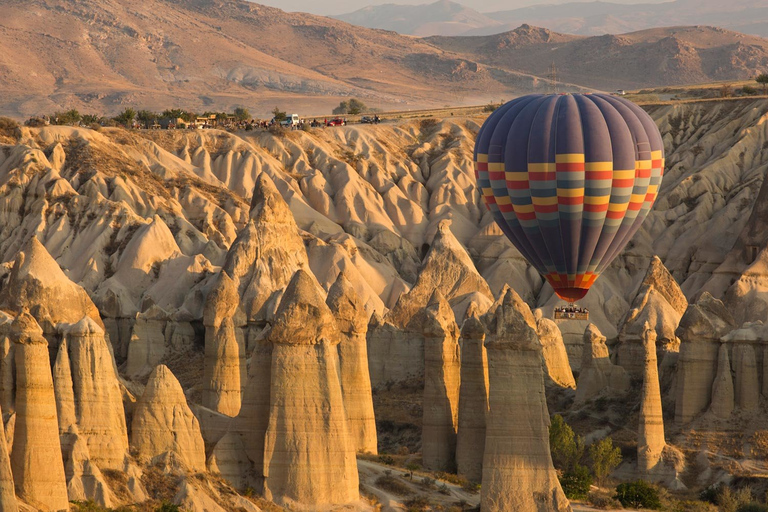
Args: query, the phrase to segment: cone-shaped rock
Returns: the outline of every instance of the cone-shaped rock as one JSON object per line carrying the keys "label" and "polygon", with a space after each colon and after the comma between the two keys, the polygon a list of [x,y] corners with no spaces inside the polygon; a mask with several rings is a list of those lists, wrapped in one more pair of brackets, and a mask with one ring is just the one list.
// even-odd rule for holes
{"label": "cone-shaped rock", "polygon": [[630,382],[629,376],[624,369],[611,363],[605,338],[594,324],[589,324],[584,335],[584,346],[580,373],[576,391],[575,403],[579,404],[605,393],[612,394],[621,394],[629,388]]}
{"label": "cone-shaped rock", "polygon": [[421,332],[424,338],[424,362],[425,360],[422,431],[422,455],[424,468],[445,471],[455,466],[456,435],[458,424],[458,409],[460,385],[460,358],[458,340],[459,332],[451,308],[439,290],[435,290],[426,309],[416,314],[409,324],[408,329],[415,332]]}
{"label": "cone-shaped rock", "polygon": [[102,327],[104,327],[97,308],[84,289],[70,280],[64,273],[42,244],[33,235],[17,256],[8,281],[0,293],[0,308],[18,312],[25,308],[32,310],[37,306],[43,306],[53,324],[77,322],[86,315]]}
{"label": "cone-shaped rock", "polygon": [[183,390],[177,379],[165,365],[159,365],[152,372],[146,387],[134,410],[131,433],[131,447],[139,460],[151,460],[156,456],[171,452],[188,468],[193,471],[205,471],[205,448],[198,421],[188,406]]}
{"label": "cone-shaped rock", "polygon": [[482,478],[482,469],[486,430],[486,416],[488,412],[488,364],[485,346],[485,328],[474,312],[470,310],[470,316],[464,321],[461,331],[461,362],[456,459],[458,474],[473,482],[480,482]]}
{"label": "cone-shaped rock", "polygon": [[101,469],[122,469],[128,449],[127,427],[122,400],[122,395],[113,357],[103,330],[100,326],[89,317],[85,317],[66,331],[66,338],[70,364],[78,431],[86,443],[91,460]]}
{"label": "cone-shaped rock", "polygon": [[490,389],[481,496],[481,510],[490,512],[571,511],[570,505],[562,490],[552,463],[548,435],[549,419],[544,391],[544,379],[541,361],[541,346],[534,329],[530,327],[523,316],[514,306],[510,295],[495,312],[484,317],[488,331],[487,342]]}
{"label": "cone-shaped rock", "polygon": [[21,312],[11,325],[11,336],[15,344],[16,394],[16,416],[11,457],[11,465],[17,496],[25,502],[43,511],[69,509],[64,469],[60,444],[55,398],[47,343],[37,322],[27,312]]}
{"label": "cone-shaped rock", "polygon": [[646,323],[655,330],[657,341],[663,347],[676,347],[677,341],[675,331],[687,307],[687,301],[678,284],[657,256],[653,256],[648,270],[629,311],[619,334],[619,342],[617,361],[632,377],[643,377],[645,358],[643,336]]}
{"label": "cone-shaped rock", "polygon": [[165,334],[164,330],[169,318],[168,313],[158,306],[154,305],[146,311],[139,313],[136,317],[128,347],[125,373],[132,377],[138,377],[145,376],[153,370],[158,363],[162,360],[166,350]]}
{"label": "cone-shaped rock", "polygon": [[638,435],[638,471],[642,477],[650,476],[657,468],[661,460],[663,451],[666,444],[664,432],[661,398],[656,351],[656,332],[646,323],[646,329],[643,336],[645,351],[644,376],[640,407]]}
{"label": "cone-shaped rock", "polygon": [[221,271],[217,281],[210,293],[206,302],[204,320],[206,329],[205,352],[205,368],[203,398],[203,405],[213,410],[234,417],[239,412],[241,404],[241,372],[244,372],[245,362],[245,351],[238,341],[234,320],[239,302],[237,285],[225,271]]}
{"label": "cone-shaped rock", "polygon": [[348,423],[350,435],[354,439],[357,451],[367,453],[377,453],[377,437],[368,364],[366,336],[368,323],[363,302],[344,273],[340,273],[337,279],[329,290],[326,302],[334,316],[341,333],[340,342],[338,346],[342,392]]}
{"label": "cone-shaped rock", "polygon": [[272,343],[271,390],[269,421],[265,437],[264,460],[265,476],[264,493],[266,498],[282,505],[295,504],[302,507],[317,507],[354,502],[359,499],[358,480],[354,441],[350,436],[345,414],[340,383],[337,346],[340,333],[318,285],[308,273],[299,269],[286,289],[267,339]]}
{"label": "cone-shaped rock", "polygon": [[2,422],[2,411],[0,411],[0,512],[15,512],[18,510],[15,493],[13,476],[12,474],[5,429]]}
{"label": "cone-shaped rock", "polygon": [[712,398],[710,406],[710,411],[717,416],[724,419],[729,418],[733,411],[734,407],[734,387],[727,344],[722,344],[719,349],[717,373],[713,384],[712,393]]}
{"label": "cone-shaped rock", "polygon": [[436,289],[452,304],[471,294],[478,294],[486,298],[489,302],[493,300],[493,295],[485,279],[479,274],[466,250],[454,236],[446,222],[441,222],[414,286],[407,294],[402,295],[391,312],[387,316],[387,320],[400,327],[405,327],[410,320],[429,299]]}
{"label": "cone-shaped rock", "polygon": [[309,268],[305,247],[298,231],[293,215],[272,181],[266,173],[261,173],[257,178],[252,199],[250,222],[233,243],[227,255],[223,269],[237,283],[242,307],[249,322],[265,323],[278,302],[280,293],[289,283],[296,270]]}
{"label": "cone-shaped rock", "polygon": [[735,328],[735,321],[722,302],[712,297],[709,293],[704,292],[695,304],[689,305],[679,324],[676,334],[681,340],[677,374],[677,387],[675,407],[675,423],[682,424],[689,422],[709,406],[711,399],[711,393],[717,369],[718,353],[721,337]]}
{"label": "cone-shaped rock", "polygon": [[549,377],[555,384],[565,388],[575,388],[576,384],[569,361],[568,356],[561,332],[557,325],[553,320],[546,318],[540,318],[537,323],[537,329],[540,342],[542,346],[542,352],[546,370]]}

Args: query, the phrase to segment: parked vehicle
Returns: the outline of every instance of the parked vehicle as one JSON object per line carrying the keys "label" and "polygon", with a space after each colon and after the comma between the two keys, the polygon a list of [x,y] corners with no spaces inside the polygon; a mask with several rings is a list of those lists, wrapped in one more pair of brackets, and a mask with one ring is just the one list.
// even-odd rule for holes
{"label": "parked vehicle", "polygon": [[326,121],[326,126],[344,126],[347,124],[345,119],[338,117]]}
{"label": "parked vehicle", "polygon": [[291,114],[279,123],[284,126],[291,127],[298,126],[301,122],[300,118],[298,114]]}

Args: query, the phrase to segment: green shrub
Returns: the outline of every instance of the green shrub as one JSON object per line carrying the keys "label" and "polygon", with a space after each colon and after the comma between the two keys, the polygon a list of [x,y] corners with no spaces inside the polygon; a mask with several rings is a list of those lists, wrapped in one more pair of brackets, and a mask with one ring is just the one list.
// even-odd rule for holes
{"label": "green shrub", "polygon": [[607,477],[622,461],[621,449],[613,446],[613,440],[609,437],[607,437],[590,445],[589,450],[589,456],[592,471],[598,483],[603,485]]}
{"label": "green shrub", "polygon": [[753,499],[751,488],[745,487],[735,490],[728,486],[722,486],[719,490],[716,500],[717,504],[722,512],[739,512],[742,507],[752,503]]}
{"label": "green shrub", "polygon": [[13,119],[6,117],[0,117],[0,133],[10,137],[15,137],[18,129],[19,129],[19,123]]}
{"label": "green shrub", "polygon": [[558,469],[567,472],[574,468],[581,459],[584,453],[584,439],[580,436],[576,436],[573,430],[564,420],[559,414],[552,417],[549,432],[550,448],[554,466]]}
{"label": "green shrub", "polygon": [[641,480],[635,482],[623,483],[617,486],[615,498],[625,507],[630,508],[638,508],[656,510],[660,510],[662,506],[658,491],[655,487]]}
{"label": "green shrub", "polygon": [[592,477],[589,471],[586,467],[577,464],[574,468],[564,473],[560,478],[561,486],[567,498],[572,499],[583,500],[587,498],[592,484]]}
{"label": "green shrub", "polygon": [[156,512],[181,512],[181,510],[178,505],[175,505],[167,502],[163,502],[161,506],[156,509]]}

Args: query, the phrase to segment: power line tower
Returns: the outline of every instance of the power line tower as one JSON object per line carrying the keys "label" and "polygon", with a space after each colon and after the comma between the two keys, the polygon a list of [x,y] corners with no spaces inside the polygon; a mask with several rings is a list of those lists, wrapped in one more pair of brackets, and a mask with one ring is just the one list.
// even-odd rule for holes
{"label": "power line tower", "polygon": [[557,69],[555,65],[554,61],[553,61],[548,73],[547,77],[549,81],[549,86],[551,94],[555,94],[559,93],[559,88],[557,74]]}

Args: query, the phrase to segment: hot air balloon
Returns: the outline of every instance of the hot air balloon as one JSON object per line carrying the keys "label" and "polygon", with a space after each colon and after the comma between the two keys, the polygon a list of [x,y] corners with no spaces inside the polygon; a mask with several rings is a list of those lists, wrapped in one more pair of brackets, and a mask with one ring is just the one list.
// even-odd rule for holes
{"label": "hot air balloon", "polygon": [[475,174],[484,201],[503,232],[521,253],[546,279],[560,298],[571,303],[584,297],[597,278],[632,238],[653,206],[663,176],[664,158],[662,138],[652,118],[638,106],[622,98],[601,94],[564,94],[560,95],[527,95],[508,102],[491,114],[478,133],[474,154]]}

